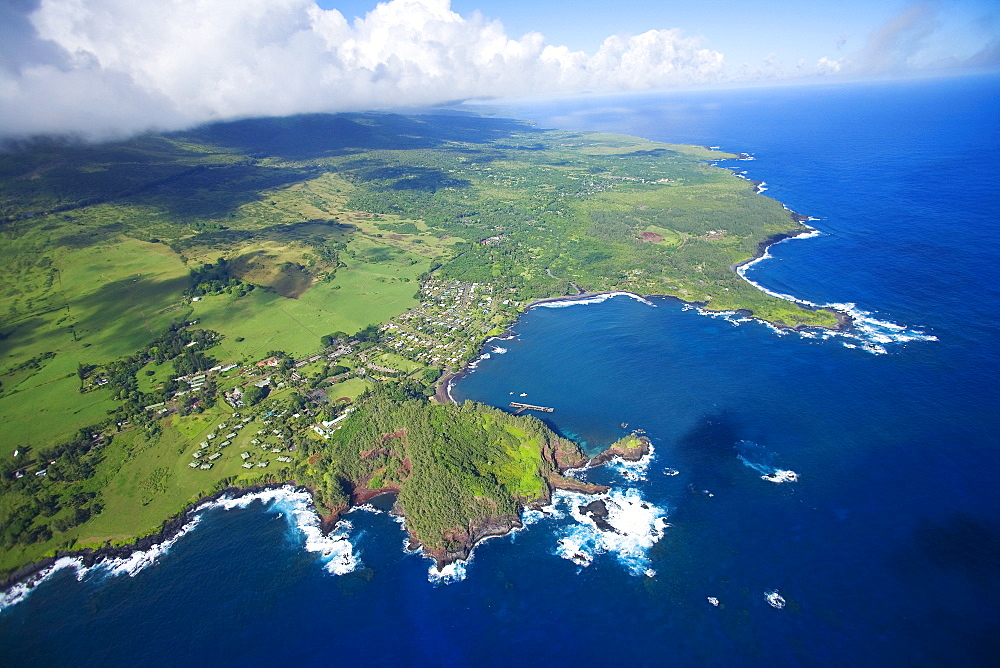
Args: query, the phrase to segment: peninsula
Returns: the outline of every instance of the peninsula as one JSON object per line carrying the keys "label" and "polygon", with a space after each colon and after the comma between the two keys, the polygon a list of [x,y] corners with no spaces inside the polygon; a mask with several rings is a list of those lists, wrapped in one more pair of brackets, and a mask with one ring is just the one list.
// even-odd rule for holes
{"label": "peninsula", "polygon": [[[733,270],[779,239],[808,231],[799,218],[713,162],[739,156],[618,135],[542,130],[518,121],[445,113],[434,115],[352,114],[245,120],[96,146],[45,138],[6,148],[0,161],[0,254],[6,271],[0,311],[0,577],[59,552],[114,548],[156,534],[193,504],[220,491],[291,481],[312,489],[318,510],[330,518],[379,492],[394,491],[413,541],[441,564],[466,556],[478,539],[517,527],[521,508],[546,502],[553,489],[587,487],[562,472],[588,461],[576,445],[555,435],[541,421],[483,406],[430,403],[436,388],[478,355],[484,340],[507,330],[527,305],[538,299],[615,291],[673,296],[715,310],[742,310],[782,327],[837,327],[836,313],[804,308],[761,292]],[[632,459],[646,452],[644,440],[628,436],[611,451]]]}

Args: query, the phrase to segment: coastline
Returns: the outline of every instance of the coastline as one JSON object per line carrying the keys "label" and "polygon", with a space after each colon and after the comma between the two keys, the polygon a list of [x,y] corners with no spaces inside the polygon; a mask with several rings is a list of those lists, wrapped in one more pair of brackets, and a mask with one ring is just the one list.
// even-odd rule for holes
{"label": "coastline", "polygon": [[524,528],[523,513],[529,510],[539,510],[551,504],[555,492],[560,490],[589,495],[607,494],[611,489],[604,485],[590,483],[565,475],[572,471],[598,467],[617,459],[629,462],[638,461],[652,453],[652,445],[647,437],[633,434],[637,444],[632,446],[620,445],[621,441],[612,444],[604,451],[592,458],[580,457],[564,461],[557,448],[553,455],[558,472],[545,478],[547,491],[544,497],[523,504],[518,515],[502,515],[485,519],[481,525],[471,528],[470,533],[462,537],[459,549],[428,549],[410,534],[409,550],[420,551],[426,556],[434,560],[439,573],[455,562],[468,561],[479,544],[491,538],[502,537],[514,531]]}
{"label": "coastline", "polygon": [[[177,537],[194,519],[200,507],[226,496],[238,498],[290,485],[313,496],[310,489],[298,486],[291,481],[241,488],[230,487],[198,500],[173,517],[166,520],[159,532],[137,538],[133,542],[117,547],[85,548],[78,550],[56,551],[54,555],[26,565],[0,580],[0,594],[20,585],[31,588],[46,577],[45,571],[64,558],[78,560],[85,569],[107,560],[125,559],[139,552],[146,552]],[[435,560],[439,571],[448,564],[469,558],[476,545],[486,539],[505,535],[523,526],[519,517],[506,515],[489,519],[466,536],[459,550],[436,552],[424,549],[424,553]],[[673,295],[642,295],[622,290],[588,292],[571,283],[578,293],[535,299],[525,305],[518,317],[537,306],[562,302],[573,302],[624,295],[643,301],[650,297],[671,298],[707,311],[712,311],[705,302],[688,301]],[[745,277],[740,270],[766,258],[770,247],[787,240],[815,234],[816,230],[805,224],[811,217],[789,210],[790,218],[805,229],[776,234],[761,241],[753,257],[731,266],[732,270],[759,289],[771,294]],[[799,307],[830,311],[836,316],[837,325],[829,327],[806,325],[790,326],[782,322],[771,322],[747,312],[749,316],[778,328],[799,331],[811,328],[841,331],[852,325],[853,319],[849,313],[828,307],[820,307],[792,298]],[[313,502],[324,535],[329,534],[340,520],[343,514],[381,494],[399,490],[386,488],[377,490],[365,490],[346,507],[335,509],[330,515],[322,515]],[[457,404],[451,393],[452,384],[476,369],[474,360],[457,371],[444,373],[435,385],[435,392],[428,400],[443,404]],[[567,480],[561,488],[557,481],[546,480],[549,498],[555,489],[575,491],[592,490],[584,493],[600,493],[586,483],[562,476],[568,469],[581,467],[579,463],[575,466],[559,467],[560,480]],[[646,449],[640,454],[605,451],[593,459],[581,465],[585,468],[601,465],[617,457],[635,462],[648,452],[649,442],[645,439]],[[489,337],[480,343],[481,348],[491,339],[500,337]],[[411,544],[420,547],[420,543],[411,536]],[[756,193],[762,192],[758,183],[754,182]]]}
{"label": "coastline", "polygon": [[30,590],[47,577],[46,571],[62,559],[75,560],[84,568],[90,568],[108,560],[127,559],[138,553],[147,552],[178,537],[192,524],[204,505],[227,497],[235,499],[289,486],[300,492],[312,492],[307,488],[299,486],[291,481],[241,488],[229,487],[197,500],[178,514],[164,521],[162,528],[157,532],[136,538],[125,545],[73,550],[57,550],[54,555],[25,565],[0,580],[0,593],[5,593],[20,585]]}
{"label": "coastline", "polygon": [[[834,315],[837,320],[837,325],[829,327],[814,325],[801,325],[791,326],[780,322],[776,323],[756,318],[781,329],[788,329],[796,332],[812,328],[839,332],[845,330],[853,324],[854,318],[847,312],[828,306],[819,306],[807,301],[787,295],[779,295],[763,288],[745,276],[745,269],[762,260],[770,257],[769,252],[771,247],[790,240],[818,235],[818,231],[805,223],[813,218],[791,211],[790,212],[792,219],[806,228],[801,230],[775,234],[761,241],[754,256],[731,266],[732,270],[749,283],[766,294],[794,303],[804,309],[811,310],[821,310],[829,312]],[[755,316],[750,312],[750,318]],[[700,306],[696,302],[692,305]]]}
{"label": "coastline", "polygon": [[[581,301],[617,295],[625,295],[643,301],[656,297],[676,300],[683,304],[710,312],[724,312],[710,308],[707,302],[690,301],[674,295],[653,294],[643,295],[625,290],[587,291],[578,288],[578,293],[535,299],[524,306],[518,318],[534,307],[547,304]],[[805,224],[814,218],[789,210],[791,218],[797,223],[803,225],[805,229],[775,234],[761,241],[754,256],[731,266],[730,269],[766,294],[771,294],[745,277],[739,270],[767,258],[769,249],[778,243],[818,233],[815,229]],[[826,306],[820,307],[794,298],[789,300],[804,309],[828,311],[836,317],[837,324],[829,327],[818,325],[789,325],[783,322],[772,322],[759,317],[749,310],[741,309],[737,312],[777,328],[798,332],[812,328],[838,332],[845,330],[853,324],[854,318],[847,312]],[[475,370],[470,361],[459,370],[444,373],[435,385],[435,392],[430,399],[438,403],[457,403],[451,395],[451,388],[453,384]],[[480,344],[480,350],[489,340],[515,334],[509,327],[503,336],[486,338]]]}
{"label": "coastline", "polygon": [[[290,480],[246,487],[229,487],[197,500],[178,514],[166,520],[158,532],[139,537],[126,545],[58,551],[53,555],[25,565],[0,580],[0,595],[16,595],[10,606],[20,601],[38,585],[58,570],[60,561],[68,559],[77,570],[83,570],[115,560],[124,561],[139,555],[154,552],[158,547],[166,546],[195,526],[206,505],[224,499],[235,500],[269,491],[289,487],[295,492],[308,494],[323,536],[330,536],[346,511],[371,504],[372,499],[389,494],[398,494],[399,490],[393,487],[356,490],[347,506],[325,515],[315,503],[312,490]],[[610,491],[606,486],[592,484],[564,475],[569,472],[603,465],[617,458],[627,461],[637,461],[652,452],[649,438],[640,435],[635,446],[627,447],[616,443],[595,457],[564,460],[557,447],[551,455],[559,473],[546,478],[546,494],[544,498],[524,502],[518,515],[504,515],[488,518],[461,537],[461,545],[456,549],[429,549],[407,530],[410,551],[418,551],[434,561],[438,572],[442,572],[448,565],[470,559],[477,545],[486,540],[507,535],[524,527],[521,515],[524,511],[538,509],[551,502],[553,493],[559,489],[585,494],[601,494]],[[406,518],[393,501],[390,513]],[[21,593],[13,594],[20,587]]]}

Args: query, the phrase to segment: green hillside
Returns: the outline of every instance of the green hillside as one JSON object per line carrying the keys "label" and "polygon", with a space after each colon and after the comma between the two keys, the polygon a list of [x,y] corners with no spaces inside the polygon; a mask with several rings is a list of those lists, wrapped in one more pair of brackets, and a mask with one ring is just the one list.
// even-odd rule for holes
{"label": "green hillside", "polygon": [[[666,145],[632,137],[540,130],[522,122],[457,114],[424,115],[354,114],[246,120],[97,146],[42,138],[0,152],[0,257],[7,272],[0,293],[0,570],[10,570],[51,550],[131,540],[220,486],[291,479],[294,471],[324,481],[323,472],[302,463],[318,444],[340,448],[319,435],[336,419],[333,434],[354,433],[366,412],[344,413],[378,387],[392,387],[418,404],[432,394],[437,378],[474,358],[484,337],[504,331],[532,299],[591,291],[621,290],[674,296],[715,309],[745,309],[778,325],[835,326],[836,316],[770,297],[737,276],[732,265],[752,258],[767,239],[804,230],[779,203],[755,193],[751,184],[706,161],[735,157],[698,147]],[[501,468],[468,470],[456,485],[467,493],[445,524],[412,524],[428,541],[475,520],[471,498],[491,498],[504,513],[545,492],[528,458],[497,464],[497,451],[479,453]],[[433,411],[421,419],[430,440],[406,456],[431,461],[441,453],[432,438],[451,439]],[[388,461],[383,472],[360,470],[354,482],[402,483]],[[411,511],[430,501],[403,485],[399,502]],[[254,433],[219,426],[234,421]],[[455,438],[467,448],[473,431]]]}

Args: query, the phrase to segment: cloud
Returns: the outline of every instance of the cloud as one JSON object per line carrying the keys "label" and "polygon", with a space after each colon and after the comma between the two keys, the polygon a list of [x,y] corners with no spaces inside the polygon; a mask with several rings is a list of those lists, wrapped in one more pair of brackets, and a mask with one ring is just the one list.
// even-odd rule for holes
{"label": "cloud", "polygon": [[148,129],[172,129],[224,118],[423,105],[462,98],[543,93],[632,90],[702,83],[718,79],[723,71],[724,56],[676,30],[652,30],[636,36],[610,36],[593,55],[550,44],[538,32],[511,39],[500,23],[476,13],[463,17],[451,10],[450,0],[392,0],[378,5],[366,16],[350,24],[338,10],[322,10],[311,0],[159,0],[12,0],[0,13],[0,126],[7,134],[74,132],[93,137],[125,135]]}
{"label": "cloud", "polygon": [[841,71],[842,67],[842,62],[839,60],[835,60],[824,56],[817,61],[816,66],[817,71],[822,74],[834,74]]}
{"label": "cloud", "polygon": [[877,74],[901,72],[917,67],[920,54],[939,25],[936,8],[929,3],[918,3],[907,6],[870,35],[864,47],[854,60],[855,68],[864,72]]}
{"label": "cloud", "polygon": [[995,68],[1000,66],[1000,39],[995,38],[988,43],[979,51],[974,54],[964,63],[970,67],[979,68]]}

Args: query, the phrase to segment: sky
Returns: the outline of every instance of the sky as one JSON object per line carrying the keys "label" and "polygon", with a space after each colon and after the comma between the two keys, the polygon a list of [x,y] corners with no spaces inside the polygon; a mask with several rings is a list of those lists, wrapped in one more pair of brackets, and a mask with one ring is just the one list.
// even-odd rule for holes
{"label": "sky", "polygon": [[990,0],[696,0],[386,0],[44,0],[0,0],[0,134],[10,137],[62,133],[95,139],[122,137],[144,131],[178,129],[206,122],[244,117],[423,106],[463,100],[655,90],[715,86],[809,83],[867,78],[894,78],[1000,70],[1000,4]]}

